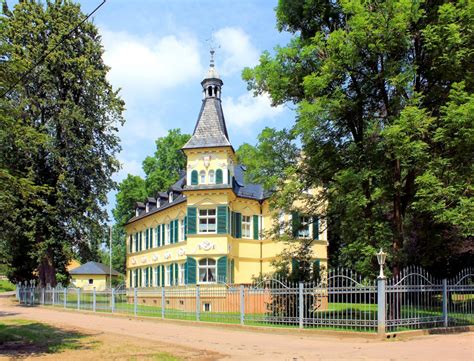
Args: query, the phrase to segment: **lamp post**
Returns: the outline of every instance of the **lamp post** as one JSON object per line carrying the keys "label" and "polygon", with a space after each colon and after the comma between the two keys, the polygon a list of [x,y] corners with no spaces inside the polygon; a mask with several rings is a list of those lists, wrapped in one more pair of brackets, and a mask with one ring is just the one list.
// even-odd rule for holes
{"label": "lamp post", "polygon": [[110,289],[112,289],[112,226],[109,226],[109,279]]}
{"label": "lamp post", "polygon": [[380,279],[384,279],[385,277],[383,270],[387,254],[383,252],[382,247],[379,252],[375,255],[377,255],[377,259],[380,266],[380,272],[378,278]]}

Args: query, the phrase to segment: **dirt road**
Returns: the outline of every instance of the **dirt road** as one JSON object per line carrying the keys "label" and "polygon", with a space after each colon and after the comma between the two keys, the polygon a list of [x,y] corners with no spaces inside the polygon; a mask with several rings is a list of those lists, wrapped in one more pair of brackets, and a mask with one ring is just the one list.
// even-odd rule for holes
{"label": "dirt road", "polygon": [[132,337],[138,340],[157,342],[166,346],[168,352],[174,352],[184,358],[246,360],[402,360],[474,360],[474,333],[466,333],[422,336],[393,341],[383,341],[358,337],[332,336],[302,333],[290,333],[277,330],[256,332],[247,330],[206,325],[166,322],[158,320],[145,320],[88,313],[81,313],[43,308],[27,308],[9,304],[0,304],[0,317],[10,317],[40,321],[56,326],[73,328],[87,332],[101,332],[110,337],[116,336],[116,343],[120,343],[123,336]]}

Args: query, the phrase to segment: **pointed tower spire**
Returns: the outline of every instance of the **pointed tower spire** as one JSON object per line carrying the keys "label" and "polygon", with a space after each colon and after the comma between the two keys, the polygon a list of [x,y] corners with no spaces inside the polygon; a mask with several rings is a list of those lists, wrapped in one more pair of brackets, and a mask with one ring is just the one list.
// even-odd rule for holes
{"label": "pointed tower spire", "polygon": [[205,147],[212,147],[231,146],[228,135],[221,103],[221,91],[223,83],[215,67],[214,60],[215,49],[211,45],[210,54],[210,63],[209,68],[205,77],[201,82],[203,94],[203,101],[200,113],[192,136],[188,142],[184,145],[182,149],[198,148]]}

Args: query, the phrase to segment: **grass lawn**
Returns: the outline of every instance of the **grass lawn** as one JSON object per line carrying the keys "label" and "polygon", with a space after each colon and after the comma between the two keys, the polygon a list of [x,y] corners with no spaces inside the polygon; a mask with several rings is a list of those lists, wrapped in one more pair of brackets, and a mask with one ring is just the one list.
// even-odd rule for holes
{"label": "grass lawn", "polygon": [[15,289],[15,285],[10,282],[11,281],[5,280],[0,280],[0,293],[3,292],[14,291]]}
{"label": "grass lawn", "polygon": [[0,323],[0,355],[10,356],[14,359],[26,356],[33,356],[41,361],[41,355],[48,354],[58,354],[56,359],[104,359],[147,360],[174,361],[181,360],[168,352],[164,352],[150,342],[114,335],[90,335],[68,330],[64,330],[45,324],[32,321],[15,319],[2,319]]}

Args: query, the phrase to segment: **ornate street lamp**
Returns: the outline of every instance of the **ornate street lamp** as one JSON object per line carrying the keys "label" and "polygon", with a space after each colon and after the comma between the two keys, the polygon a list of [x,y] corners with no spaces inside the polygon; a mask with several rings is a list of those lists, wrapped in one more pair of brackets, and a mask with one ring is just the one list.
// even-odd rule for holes
{"label": "ornate street lamp", "polygon": [[379,252],[375,255],[377,255],[377,259],[380,266],[380,273],[378,277],[378,278],[382,279],[385,278],[383,270],[383,266],[384,266],[387,254],[383,252],[382,247]]}

